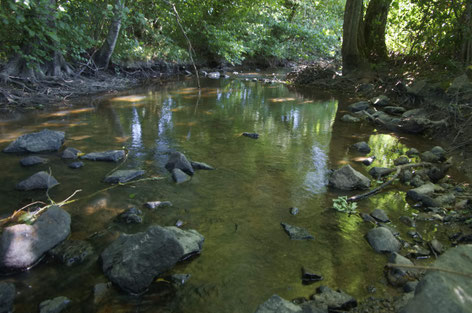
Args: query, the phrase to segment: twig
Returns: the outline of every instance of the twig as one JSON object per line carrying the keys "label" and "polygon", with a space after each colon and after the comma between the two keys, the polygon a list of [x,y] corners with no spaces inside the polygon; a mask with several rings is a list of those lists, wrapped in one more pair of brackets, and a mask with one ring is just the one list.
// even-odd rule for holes
{"label": "twig", "polygon": [[12,215],[6,218],[0,220],[0,226],[2,226],[14,219],[20,212],[27,208],[36,204],[42,204],[44,205],[45,203],[41,201],[36,201],[34,202],[29,204],[15,211],[14,212]]}
{"label": "twig", "polygon": [[424,163],[416,163],[401,165],[396,167],[396,171],[393,177],[389,180],[377,187],[365,193],[359,195],[353,196],[347,199],[348,202],[358,201],[368,197],[380,191],[389,185],[392,184],[395,179],[400,175],[401,171],[408,168],[433,166],[431,165],[433,164],[426,162],[422,162]]}
{"label": "twig", "polygon": [[407,268],[424,270],[437,271],[458,275],[464,276],[470,278],[472,278],[472,273],[465,273],[451,270],[442,268],[431,267],[425,266],[412,265],[408,265],[394,264],[389,263],[385,266],[389,267],[398,268]]}

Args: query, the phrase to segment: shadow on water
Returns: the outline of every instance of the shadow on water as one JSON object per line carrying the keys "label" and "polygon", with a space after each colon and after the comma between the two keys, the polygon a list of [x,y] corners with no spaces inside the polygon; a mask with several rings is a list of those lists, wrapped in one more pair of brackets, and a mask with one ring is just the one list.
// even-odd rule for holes
{"label": "shadow on water", "polygon": [[[372,135],[371,125],[342,125],[337,116],[340,106],[337,99],[288,90],[284,85],[267,85],[239,80],[207,80],[201,92],[193,87],[193,81],[173,83],[164,87],[135,90],[100,102],[38,115],[27,116],[20,121],[1,123],[2,147],[18,135],[45,127],[66,131],[66,145],[87,152],[126,148],[130,154],[122,169],[144,168],[148,176],[163,175],[167,180],[118,187],[65,207],[72,216],[72,239],[89,239],[98,254],[83,264],[70,269],[47,258],[38,267],[7,279],[17,284],[16,312],[36,311],[40,301],[60,295],[69,296],[73,302],[71,311],[128,312],[253,312],[259,304],[275,293],[286,298],[309,297],[317,285],[306,286],[301,284],[301,266],[307,267],[324,276],[323,284],[342,289],[358,297],[367,296],[367,286],[375,286],[380,294],[387,290],[382,274],[385,258],[372,252],[363,236],[369,228],[359,217],[336,213],[329,209],[332,199],[341,194],[328,190],[326,177],[329,169],[348,162],[365,172],[348,148],[354,141],[369,140],[377,155],[385,155],[375,166],[391,165],[392,153],[402,153],[399,140],[389,135]],[[147,294],[141,297],[131,297],[113,289],[111,299],[97,308],[93,303],[93,285],[107,281],[99,268],[98,255],[121,231],[131,233],[143,230],[152,224],[174,225],[178,219],[183,220],[187,229],[196,229],[206,237],[202,254],[192,261],[177,265],[171,273],[188,273],[193,276],[184,286],[176,289],[164,282],[155,283]],[[21,168],[18,162],[21,156],[1,154],[0,159],[5,169],[0,179],[1,200],[3,204],[0,214],[7,215],[21,203],[44,199],[44,192],[15,192],[13,184],[40,170],[51,168],[52,174],[62,183],[49,193],[58,202],[77,189],[83,189],[79,197],[107,187],[101,180],[118,164],[89,162],[80,170],[69,169],[58,153],[45,155],[51,160],[48,164],[32,168]],[[210,164],[218,170],[197,172],[190,183],[179,185],[173,183],[164,167],[170,151],[183,151],[190,159]],[[136,226],[119,226],[112,219],[125,209],[134,206],[141,208],[145,201],[168,200],[175,205],[154,212],[144,209],[144,224]],[[409,208],[401,191],[375,197],[360,204],[360,210],[368,212],[375,207],[388,207],[394,219]],[[291,241],[280,226],[282,222],[304,227],[316,237],[311,241]],[[258,141],[240,135],[244,132],[254,132],[260,135]],[[290,214],[289,207],[297,207],[301,211],[295,217]]]}

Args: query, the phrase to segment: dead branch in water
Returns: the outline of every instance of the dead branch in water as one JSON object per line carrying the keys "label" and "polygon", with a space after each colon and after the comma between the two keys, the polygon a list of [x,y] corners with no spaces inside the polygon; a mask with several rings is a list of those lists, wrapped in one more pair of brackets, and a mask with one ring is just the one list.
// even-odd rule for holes
{"label": "dead branch in water", "polygon": [[393,264],[389,263],[385,266],[392,268],[403,268],[414,269],[432,271],[438,271],[447,273],[452,274],[464,276],[470,278],[472,278],[472,273],[468,273],[460,272],[442,268],[423,266],[413,265],[409,265]]}

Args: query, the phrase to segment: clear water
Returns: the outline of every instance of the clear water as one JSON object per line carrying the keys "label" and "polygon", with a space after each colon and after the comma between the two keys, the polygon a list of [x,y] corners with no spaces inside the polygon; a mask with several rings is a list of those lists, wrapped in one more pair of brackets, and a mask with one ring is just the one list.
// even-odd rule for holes
{"label": "clear water", "polygon": [[[118,164],[102,162],[88,162],[79,170],[69,169],[58,153],[45,155],[51,160],[48,164],[23,169],[19,164],[20,156],[1,153],[0,158],[3,169],[0,179],[0,214],[4,217],[28,202],[45,199],[44,192],[20,192],[13,189],[17,182],[40,170],[50,170],[61,184],[50,191],[51,198],[59,202],[78,189],[82,190],[75,198],[82,199],[64,207],[72,216],[72,239],[89,239],[97,253],[84,264],[69,268],[46,258],[36,267],[26,272],[2,278],[15,283],[18,291],[14,312],[34,312],[42,300],[61,295],[71,298],[70,312],[254,312],[259,304],[275,293],[287,299],[310,296],[322,284],[341,289],[359,298],[368,296],[367,286],[376,286],[378,296],[396,291],[386,286],[382,271],[387,259],[372,250],[363,237],[370,227],[358,217],[334,212],[331,208],[332,199],[347,193],[326,188],[328,169],[347,163],[366,173],[367,169],[357,162],[360,156],[349,150],[350,145],[363,139],[374,147],[372,154],[380,156],[374,165],[387,166],[410,145],[420,149],[430,147],[431,143],[413,138],[398,138],[388,134],[379,134],[368,124],[344,124],[339,118],[347,102],[335,95],[328,96],[318,91],[294,91],[281,84],[269,85],[240,79],[203,81],[204,88],[199,92],[192,80],[176,82],[163,87],[150,87],[83,101],[81,105],[60,107],[56,110],[27,114],[15,120],[0,122],[1,148],[22,134],[47,128],[66,131],[66,145],[87,152],[127,148],[130,154],[121,169],[144,169],[148,176],[164,176],[164,180],[117,187],[90,197],[85,197],[108,186],[101,181]],[[93,302],[93,285],[107,281],[100,269],[98,254],[121,232],[133,233],[146,229],[150,224],[173,225],[179,219],[185,222],[184,229],[195,229],[205,236],[203,253],[194,260],[177,265],[170,273],[190,273],[192,278],[182,287],[176,288],[164,281],[154,283],[145,295],[133,298],[113,288],[107,299],[97,306]],[[407,229],[398,222],[398,217],[415,211],[404,201],[404,193],[393,188],[388,192],[359,203],[359,211],[366,212],[379,208],[385,209],[398,229],[404,233]],[[217,171],[198,171],[189,183],[175,185],[164,167],[170,153],[175,150],[183,152],[190,159],[204,162],[216,167]],[[125,226],[112,222],[117,214],[132,206],[142,208],[145,219],[143,225]],[[311,241],[292,241],[282,229],[281,222],[306,228],[316,237]],[[307,286],[301,284],[302,266],[324,276],[323,282]],[[145,201],[170,200],[174,206],[153,212],[143,207]],[[261,138],[254,140],[240,135],[244,132],[258,132]],[[290,213],[290,207],[299,207],[300,213],[294,217]]]}

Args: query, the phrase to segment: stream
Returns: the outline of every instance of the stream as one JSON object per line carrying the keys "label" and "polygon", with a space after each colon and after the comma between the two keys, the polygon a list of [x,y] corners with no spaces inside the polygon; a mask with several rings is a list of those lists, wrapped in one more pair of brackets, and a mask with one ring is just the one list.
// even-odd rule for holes
{"label": "stream", "polygon": [[[44,191],[16,191],[15,184],[40,170],[50,171],[61,184],[48,191],[51,198],[58,203],[79,189],[78,201],[64,207],[72,216],[71,239],[89,240],[96,252],[82,264],[68,267],[48,257],[31,270],[0,278],[16,285],[15,313],[36,312],[41,301],[59,296],[66,296],[72,300],[67,312],[252,312],[273,294],[289,299],[309,297],[320,284],[343,290],[360,300],[371,295],[368,290],[376,289],[375,296],[394,295],[398,292],[387,284],[383,273],[386,257],[374,252],[363,236],[372,226],[356,215],[349,216],[331,209],[333,198],[357,193],[333,190],[327,187],[328,170],[348,163],[366,175],[369,168],[359,162],[364,156],[348,148],[358,141],[367,141],[377,159],[372,166],[392,166],[395,159],[413,146],[422,152],[435,144],[423,138],[385,133],[366,123],[350,124],[340,120],[349,102],[340,95],[311,90],[293,90],[282,84],[269,84],[253,81],[251,74],[217,80],[203,79],[200,92],[191,78],[161,86],[149,86],[121,93],[85,99],[73,106],[59,105],[54,109],[27,113],[16,119],[0,121],[0,149],[21,135],[44,129],[60,130],[66,133],[65,147],[77,148],[84,153],[126,148],[130,154],[120,169],[143,169],[146,177],[163,176],[164,180],[140,182],[107,190],[92,197],[86,196],[109,186],[102,179],[119,164],[87,161],[82,169],[69,169],[58,153],[40,155],[49,158],[49,163],[26,168],[19,166],[20,155],[0,153],[3,170],[0,179],[0,216],[5,217],[24,205],[37,200],[46,200]],[[195,229],[206,238],[201,255],[179,264],[168,274],[184,273],[192,275],[183,286],[175,287],[164,279],[157,280],[143,296],[130,296],[112,287],[105,301],[94,305],[93,289],[95,284],[108,282],[100,268],[99,255],[121,232],[134,233],[145,230],[149,225],[175,225],[178,220],[184,221],[183,229]],[[392,227],[405,234],[409,228],[399,222],[399,217],[417,212],[405,199],[405,189],[397,186],[358,203],[358,211],[368,213],[377,208],[384,209],[392,221]],[[216,171],[198,171],[189,183],[175,184],[164,166],[172,151],[182,151],[189,159],[213,165]],[[131,206],[143,210],[143,224],[123,225],[113,221],[116,216]],[[314,240],[291,241],[281,226],[281,222],[305,228],[315,236]],[[302,266],[324,276],[324,281],[304,286],[301,279]],[[419,224],[417,229],[427,239],[434,234],[438,239],[445,238],[433,224]],[[146,201],[171,201],[173,206],[151,211],[143,206]],[[259,133],[257,140],[242,136],[242,132]],[[289,214],[292,207],[300,209],[297,215]]]}

